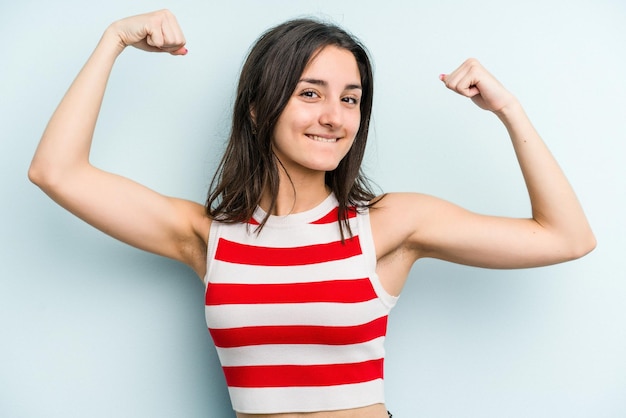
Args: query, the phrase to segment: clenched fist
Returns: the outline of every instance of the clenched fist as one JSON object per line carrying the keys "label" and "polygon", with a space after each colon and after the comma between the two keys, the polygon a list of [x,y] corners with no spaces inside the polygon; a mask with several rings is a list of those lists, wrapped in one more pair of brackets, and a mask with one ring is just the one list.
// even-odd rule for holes
{"label": "clenched fist", "polygon": [[132,46],[146,51],[155,52],[167,52],[173,55],[184,55],[188,52],[185,47],[186,41],[182,31],[174,15],[169,10],[162,10],[154,12],[128,17],[113,23],[107,30],[118,37],[121,47]]}
{"label": "clenched fist", "polygon": [[464,96],[471,98],[476,105],[483,109],[497,113],[501,112],[504,108],[517,102],[517,99],[494,77],[475,59],[472,58],[467,60],[460,66],[450,74],[442,74],[440,78],[448,88]]}

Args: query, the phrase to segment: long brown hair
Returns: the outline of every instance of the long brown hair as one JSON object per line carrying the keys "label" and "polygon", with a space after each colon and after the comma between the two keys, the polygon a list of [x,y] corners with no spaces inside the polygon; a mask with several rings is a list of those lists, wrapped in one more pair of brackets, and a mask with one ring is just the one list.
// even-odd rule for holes
{"label": "long brown hair", "polygon": [[371,63],[366,50],[359,41],[338,26],[309,19],[298,19],[285,22],[267,31],[259,38],[250,51],[241,72],[234,106],[231,132],[225,153],[211,183],[206,204],[207,214],[214,219],[224,222],[245,222],[250,220],[266,188],[270,191],[271,202],[267,217],[260,222],[261,229],[275,208],[279,183],[277,160],[272,151],[272,138],[277,121],[296,87],[300,77],[312,57],[323,48],[330,45],[349,50],[355,57],[361,78],[362,96],[360,103],[360,126],[352,147],[335,170],[326,173],[325,182],[335,195],[339,203],[339,221],[349,231],[347,212],[349,207],[363,208],[375,196],[361,169],[368,134],[373,96],[373,79]]}

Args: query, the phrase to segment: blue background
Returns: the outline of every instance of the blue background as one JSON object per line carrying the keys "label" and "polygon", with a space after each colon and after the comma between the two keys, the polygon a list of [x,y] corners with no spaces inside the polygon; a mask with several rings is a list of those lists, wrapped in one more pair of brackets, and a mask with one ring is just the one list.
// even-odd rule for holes
{"label": "blue background", "polygon": [[496,215],[529,216],[527,196],[509,141],[498,119],[444,88],[437,75],[455,69],[466,57],[475,56],[517,95],[575,187],[596,233],[599,247],[582,260],[544,268],[513,271],[490,271],[428,260],[418,262],[391,318],[386,373],[388,406],[396,417],[612,417],[626,417],[626,278],[623,252],[626,248],[625,85],[626,5],[623,1],[443,1],[439,2],[297,1],[122,1],[90,2],[74,0],[1,2],[0,7],[0,189],[2,193],[0,235],[0,417],[233,417],[225,385],[204,321],[202,284],[187,267],[120,244],[64,212],[26,179],[28,164],[48,118],[108,24],[124,16],[168,7],[176,14],[188,40],[189,55],[183,58],[125,50],[112,74],[96,133],[91,161],[100,167],[132,178],[160,192],[201,202],[225,142],[237,76],[247,49],[263,30],[288,18],[313,15],[339,23],[361,38],[374,56],[376,85],[373,126],[365,170],[386,191],[418,191],[436,195],[477,211]]}

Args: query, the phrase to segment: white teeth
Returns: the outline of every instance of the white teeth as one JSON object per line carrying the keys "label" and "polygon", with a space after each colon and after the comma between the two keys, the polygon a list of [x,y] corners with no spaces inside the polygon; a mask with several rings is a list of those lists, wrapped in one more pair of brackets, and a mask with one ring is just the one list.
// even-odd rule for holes
{"label": "white teeth", "polygon": [[325,138],[313,135],[306,135],[311,139],[320,142],[329,143],[333,143],[337,141],[337,138]]}

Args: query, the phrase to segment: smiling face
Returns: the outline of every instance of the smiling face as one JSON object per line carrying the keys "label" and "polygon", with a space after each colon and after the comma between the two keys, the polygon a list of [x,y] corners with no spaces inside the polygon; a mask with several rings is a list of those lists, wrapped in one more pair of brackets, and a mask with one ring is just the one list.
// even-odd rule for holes
{"label": "smiling face", "polygon": [[272,140],[273,151],[291,177],[299,173],[333,171],[350,149],[360,126],[360,102],[362,93],[360,73],[354,56],[350,51],[334,46],[327,46],[313,56],[303,72],[293,93],[276,123]]}

